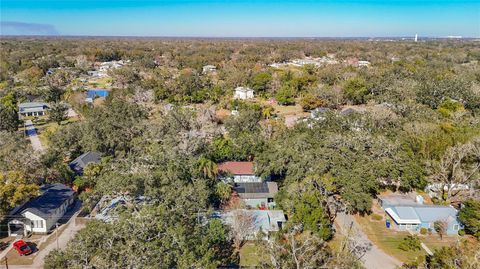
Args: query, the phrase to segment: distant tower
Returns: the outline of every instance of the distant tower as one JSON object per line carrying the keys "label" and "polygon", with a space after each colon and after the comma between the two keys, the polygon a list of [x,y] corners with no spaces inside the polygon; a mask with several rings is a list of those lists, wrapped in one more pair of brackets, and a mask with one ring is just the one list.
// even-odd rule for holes
{"label": "distant tower", "polygon": [[418,40],[418,34],[415,34],[415,38],[414,41],[417,42]]}

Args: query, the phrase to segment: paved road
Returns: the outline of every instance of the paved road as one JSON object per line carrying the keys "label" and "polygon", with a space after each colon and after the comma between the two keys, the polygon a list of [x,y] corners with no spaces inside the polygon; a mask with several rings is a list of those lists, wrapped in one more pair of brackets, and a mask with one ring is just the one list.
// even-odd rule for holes
{"label": "paved road", "polygon": [[360,243],[367,244],[371,244],[371,247],[365,254],[362,258],[364,264],[367,269],[394,269],[403,264],[395,258],[390,256],[384,252],[371,242],[366,235],[361,229],[360,225],[356,222],[353,216],[348,214],[343,213],[339,213],[335,221],[340,228],[341,226],[341,234],[347,234],[351,225],[353,234],[356,238],[355,240]]}
{"label": "paved road", "polygon": [[42,152],[45,150],[44,149],[39,138],[38,137],[36,130],[31,120],[27,120],[25,121],[26,133],[30,140],[33,148],[36,151]]}

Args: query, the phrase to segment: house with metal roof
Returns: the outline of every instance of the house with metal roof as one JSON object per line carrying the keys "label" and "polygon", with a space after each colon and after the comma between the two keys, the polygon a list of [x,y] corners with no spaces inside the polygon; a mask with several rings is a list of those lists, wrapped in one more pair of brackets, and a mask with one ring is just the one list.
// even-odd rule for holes
{"label": "house with metal roof", "polygon": [[[277,232],[281,230],[286,221],[285,213],[281,210],[254,210],[236,209],[238,210],[224,211],[217,214],[222,220],[226,225],[233,226],[240,226],[248,233],[247,238],[250,240],[254,240],[258,238],[257,236],[260,232],[264,235],[260,238],[264,240],[269,240],[269,234],[273,232]],[[241,223],[235,223],[237,222],[243,222]]]}
{"label": "house with metal roof", "polygon": [[36,117],[45,116],[49,107],[47,103],[41,102],[25,102],[27,103],[22,103],[18,105],[19,109],[18,113],[20,118],[27,117]]}
{"label": "house with metal roof", "polygon": [[446,233],[449,235],[456,235],[463,226],[459,221],[457,217],[458,211],[451,206],[431,205],[423,204],[423,199],[417,196],[415,199],[411,199],[407,196],[393,195],[384,197],[380,197],[380,203],[389,217],[393,220],[394,224],[393,227],[399,230],[420,231],[421,228],[425,228],[434,233],[434,223],[437,221],[442,221],[446,223]]}
{"label": "house with metal roof", "polygon": [[93,163],[99,163],[101,160],[101,153],[97,152],[87,152],[79,156],[71,162],[70,161],[69,167],[74,171],[76,175],[82,175],[84,169],[88,164]]}
{"label": "house with metal roof", "polygon": [[87,90],[87,97],[86,95],[85,101],[88,103],[94,103],[92,102],[96,99],[94,98],[105,98],[109,95],[109,91],[105,89],[91,89]]}
{"label": "house with metal roof", "polygon": [[62,184],[48,184],[50,185],[45,185],[40,188],[40,195],[15,208],[9,215],[10,220],[7,225],[8,227],[8,236],[25,236],[30,233],[34,233],[45,234],[49,232],[64,215],[75,200],[75,192],[70,188]]}
{"label": "house with metal roof", "polygon": [[278,191],[278,187],[276,182],[249,182],[247,183],[234,183],[233,190],[244,202],[247,207],[254,208],[267,209],[275,207],[274,198],[275,195]]}

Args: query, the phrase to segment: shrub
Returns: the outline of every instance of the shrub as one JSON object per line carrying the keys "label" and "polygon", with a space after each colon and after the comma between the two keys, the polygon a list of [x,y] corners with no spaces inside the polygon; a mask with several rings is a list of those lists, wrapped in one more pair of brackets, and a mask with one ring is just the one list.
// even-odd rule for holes
{"label": "shrub", "polygon": [[312,110],[318,107],[320,107],[326,105],[326,101],[312,94],[307,94],[303,96],[300,102],[300,104],[305,112],[306,111]]}
{"label": "shrub", "polygon": [[469,234],[476,235],[476,236],[480,235],[480,201],[470,199],[466,201],[465,201],[462,208],[460,209],[459,216],[459,220],[464,224],[465,228],[465,232]]}
{"label": "shrub", "polygon": [[421,243],[419,238],[415,235],[408,235],[410,236],[406,236],[399,245],[398,248],[404,251],[413,251],[420,250],[421,248]]}
{"label": "shrub", "polygon": [[281,105],[294,105],[295,103],[295,99],[296,92],[294,88],[290,85],[289,84],[285,84],[278,90],[276,94],[276,98],[277,102]]}
{"label": "shrub", "polygon": [[366,98],[367,96],[370,92],[367,86],[367,84],[366,80],[360,77],[356,77],[348,80],[346,82],[343,89],[345,97],[353,104],[356,105],[362,104],[366,102]]}
{"label": "shrub", "polygon": [[460,229],[458,232],[458,235],[463,236],[465,235],[465,230],[464,229]]}
{"label": "shrub", "polygon": [[378,214],[372,214],[371,217],[373,220],[378,221],[382,220],[383,218],[384,217]]}
{"label": "shrub", "polygon": [[420,234],[425,235],[427,234],[428,230],[427,228],[422,227],[420,230]]}

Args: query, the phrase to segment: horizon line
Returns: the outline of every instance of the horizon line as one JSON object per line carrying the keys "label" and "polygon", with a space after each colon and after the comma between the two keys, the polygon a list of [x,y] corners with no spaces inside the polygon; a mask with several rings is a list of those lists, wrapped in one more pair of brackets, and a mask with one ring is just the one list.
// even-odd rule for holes
{"label": "horizon line", "polygon": [[[65,35],[61,34],[57,35],[25,35],[21,34],[15,35],[10,34],[6,35],[0,33],[0,38],[8,37],[12,37],[16,38],[21,37],[34,37],[57,38],[131,38],[171,38],[186,39],[190,38],[195,39],[262,39],[410,39],[414,40],[416,35],[398,36],[328,36],[199,36],[191,35],[180,36],[158,35],[87,35]],[[480,37],[462,36],[451,35],[445,36],[422,36],[418,35],[419,39],[449,39],[453,40],[458,39],[479,39]]]}

